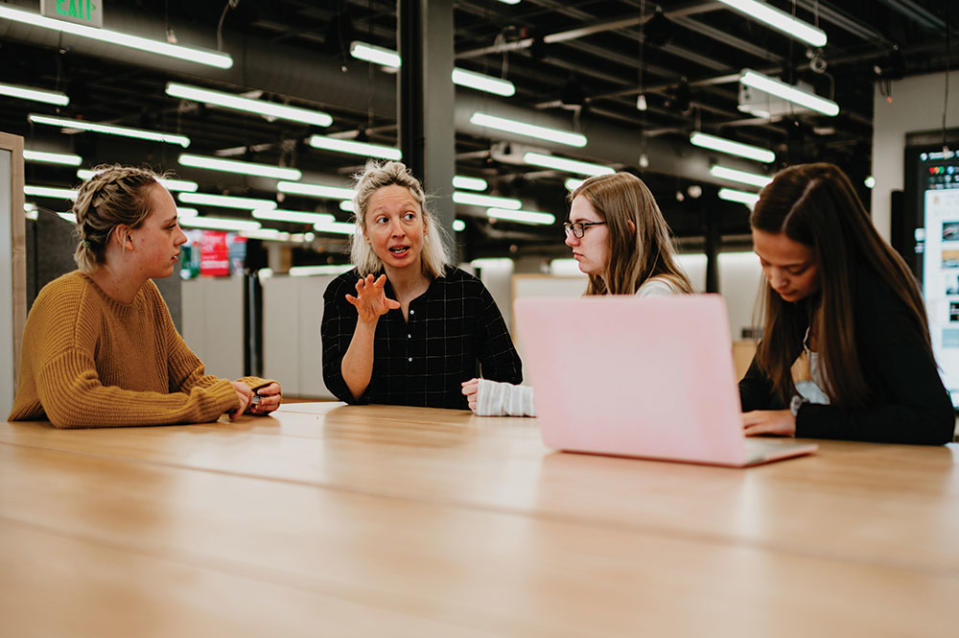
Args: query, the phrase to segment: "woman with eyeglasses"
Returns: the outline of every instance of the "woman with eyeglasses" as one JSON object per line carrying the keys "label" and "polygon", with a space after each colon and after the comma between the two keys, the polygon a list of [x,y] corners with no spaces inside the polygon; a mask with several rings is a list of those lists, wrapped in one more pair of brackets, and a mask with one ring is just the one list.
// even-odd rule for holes
{"label": "woman with eyeglasses", "polygon": [[754,360],[739,386],[746,435],[769,434],[785,436],[922,444],[941,444],[952,441],[955,421],[950,397],[941,380],[931,346],[927,320],[921,293],[905,262],[878,233],[847,176],[833,164],[817,163],[792,166],[780,172],[762,191],[750,218],[754,249],[760,259],[765,279],[765,327]]}
{"label": "woman with eyeglasses", "polygon": [[[571,248],[580,270],[590,278],[585,295],[617,294],[644,297],[667,296],[692,293],[692,287],[687,277],[678,265],[668,226],[651,192],[642,180],[629,173],[620,172],[588,178],[569,195],[570,205],[569,219],[564,225],[566,235],[565,244]],[[463,384],[463,392],[467,397],[471,409],[478,415],[534,415],[532,388],[494,382],[484,379],[472,379]]]}

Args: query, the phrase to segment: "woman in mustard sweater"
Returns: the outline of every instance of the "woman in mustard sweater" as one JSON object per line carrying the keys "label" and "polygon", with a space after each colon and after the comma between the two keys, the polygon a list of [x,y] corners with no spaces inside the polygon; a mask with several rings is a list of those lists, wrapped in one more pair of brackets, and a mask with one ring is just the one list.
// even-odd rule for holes
{"label": "woman in mustard sweater", "polygon": [[58,428],[212,422],[224,413],[265,415],[280,406],[281,390],[278,383],[252,377],[231,381],[204,374],[204,365],[183,341],[152,278],[169,277],[177,266],[180,246],[187,241],[178,224],[175,201],[150,170],[113,166],[100,171],[80,187],[74,208],[80,241],[74,256],[79,269],[50,282],[41,290],[29,314],[25,328],[18,390],[9,420],[48,420]]}

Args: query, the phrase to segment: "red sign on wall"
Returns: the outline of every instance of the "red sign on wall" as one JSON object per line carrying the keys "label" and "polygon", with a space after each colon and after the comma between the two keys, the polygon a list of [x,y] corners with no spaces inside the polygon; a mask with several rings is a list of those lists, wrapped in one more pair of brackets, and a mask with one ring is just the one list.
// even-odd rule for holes
{"label": "red sign on wall", "polygon": [[229,263],[229,253],[227,241],[227,233],[219,231],[204,231],[202,235],[201,246],[200,274],[204,276],[229,276],[230,272]]}

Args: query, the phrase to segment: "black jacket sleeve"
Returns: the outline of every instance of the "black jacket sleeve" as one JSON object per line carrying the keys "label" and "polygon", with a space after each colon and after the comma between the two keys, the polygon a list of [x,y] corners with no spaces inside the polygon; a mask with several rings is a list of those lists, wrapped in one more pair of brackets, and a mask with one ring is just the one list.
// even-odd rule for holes
{"label": "black jacket sleeve", "polygon": [[514,347],[512,340],[503,318],[492,296],[482,283],[477,281],[481,289],[478,307],[476,331],[480,340],[478,355],[481,367],[482,377],[491,380],[518,384],[522,382],[522,366],[520,358]]}
{"label": "black jacket sleeve", "polygon": [[364,403],[363,396],[358,399],[354,398],[343,378],[341,368],[342,360],[351,342],[357,321],[357,311],[345,298],[346,294],[353,294],[358,275],[354,269],[332,280],[324,293],[324,311],[321,324],[322,362],[323,377],[325,385],[338,399],[348,403]]}
{"label": "black jacket sleeve", "polygon": [[786,407],[776,395],[770,380],[760,369],[754,357],[747,372],[739,383],[739,389],[742,408],[744,412],[755,410],[778,410]]}

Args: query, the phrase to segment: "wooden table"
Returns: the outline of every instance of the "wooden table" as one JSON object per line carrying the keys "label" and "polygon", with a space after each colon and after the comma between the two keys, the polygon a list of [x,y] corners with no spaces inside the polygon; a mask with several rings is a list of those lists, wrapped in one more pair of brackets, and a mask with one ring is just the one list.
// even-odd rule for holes
{"label": "wooden table", "polygon": [[959,448],[823,442],[818,455],[742,470],[551,452],[541,444],[535,419],[481,418],[458,411],[318,403],[286,405],[272,417],[190,426],[60,431],[41,423],[0,424],[0,636],[675,636],[959,636]]}

